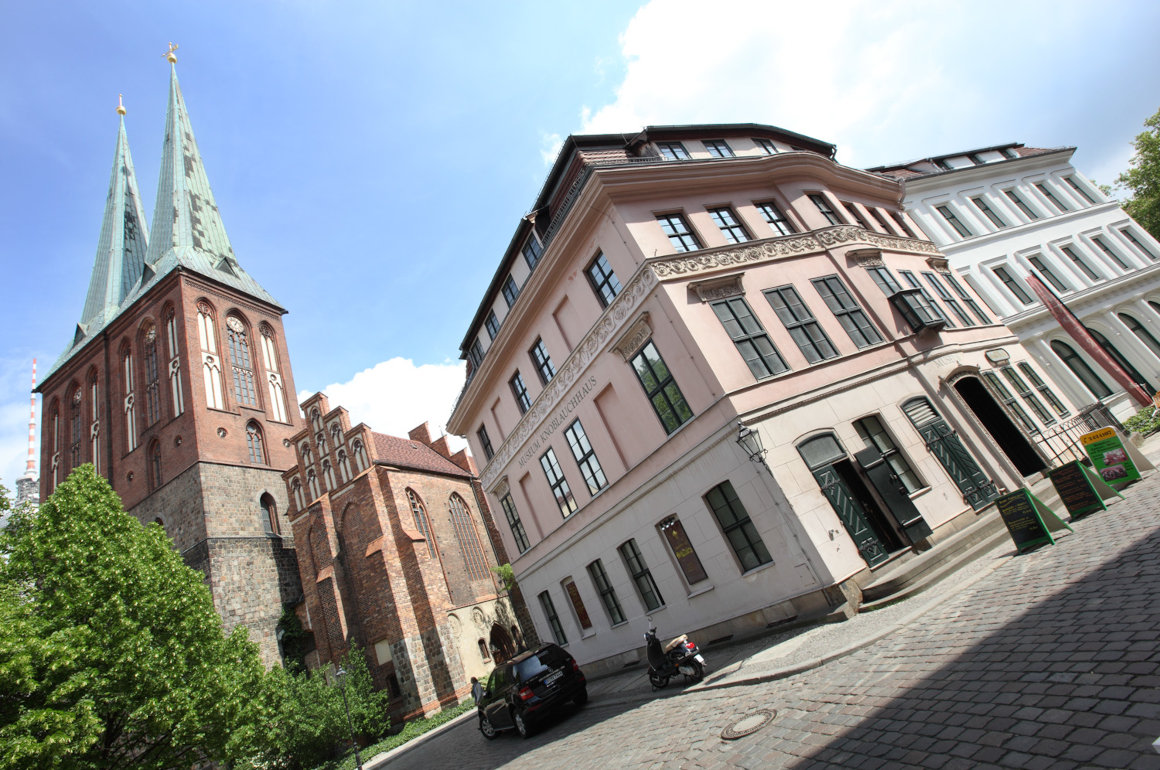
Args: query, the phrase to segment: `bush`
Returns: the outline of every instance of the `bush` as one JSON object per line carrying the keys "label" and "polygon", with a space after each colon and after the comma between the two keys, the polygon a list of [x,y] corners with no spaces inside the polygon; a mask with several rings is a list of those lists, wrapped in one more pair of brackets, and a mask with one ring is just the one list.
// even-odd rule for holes
{"label": "bush", "polygon": [[1131,417],[1124,421],[1123,426],[1132,433],[1138,433],[1142,435],[1146,435],[1160,430],[1160,410],[1153,407],[1145,407]]}
{"label": "bush", "polygon": [[[349,747],[351,731],[343,704],[343,690],[329,679],[334,675],[322,670],[294,673],[282,668],[276,668],[267,675],[265,697],[267,721],[263,739],[263,761],[271,767],[294,769],[314,766],[340,755]],[[374,690],[364,654],[359,648],[352,648],[339,664],[347,673],[344,686],[354,732],[360,743],[376,740],[389,729],[388,693]]]}

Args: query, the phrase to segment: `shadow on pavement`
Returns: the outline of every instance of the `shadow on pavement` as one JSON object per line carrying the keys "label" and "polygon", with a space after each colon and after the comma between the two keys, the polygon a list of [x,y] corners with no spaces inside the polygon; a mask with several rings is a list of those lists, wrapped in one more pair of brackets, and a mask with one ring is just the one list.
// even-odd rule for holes
{"label": "shadow on pavement", "polygon": [[[1077,532],[1052,545],[1013,559],[993,576],[923,619],[923,630],[892,637],[845,660],[848,666],[862,666],[856,695],[833,690],[803,702],[777,720],[789,767],[893,767],[928,764],[931,757],[945,757],[944,766],[1066,767],[1084,765],[1125,768],[1160,767],[1160,759],[1149,746],[1160,734],[1160,531],[1155,507],[1157,476],[1126,492],[1129,500],[1074,524]],[[947,658],[957,627],[990,633],[966,651]],[[826,735],[825,725],[832,736],[819,748],[802,737]],[[914,661],[915,680],[906,682],[908,661]]]}

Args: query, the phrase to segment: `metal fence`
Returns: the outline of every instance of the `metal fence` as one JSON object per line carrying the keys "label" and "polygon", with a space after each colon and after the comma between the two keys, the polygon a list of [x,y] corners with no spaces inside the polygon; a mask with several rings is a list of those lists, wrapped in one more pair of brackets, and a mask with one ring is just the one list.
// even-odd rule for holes
{"label": "metal fence", "polygon": [[1097,402],[1082,409],[1079,414],[1043,431],[1036,437],[1041,448],[1051,459],[1050,466],[1056,467],[1064,463],[1075,461],[1086,461],[1086,455],[1079,440],[1080,435],[1105,427],[1112,427],[1122,432],[1126,432],[1122,424],[1116,419],[1105,405]]}

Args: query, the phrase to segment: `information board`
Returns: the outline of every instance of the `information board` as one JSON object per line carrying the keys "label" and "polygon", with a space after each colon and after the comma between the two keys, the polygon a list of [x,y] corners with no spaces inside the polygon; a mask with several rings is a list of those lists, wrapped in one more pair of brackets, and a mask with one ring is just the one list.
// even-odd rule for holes
{"label": "information board", "polygon": [[1107,427],[1079,436],[1085,451],[1092,462],[1094,471],[1104,482],[1114,485],[1124,485],[1140,479],[1140,474],[1133,459],[1114,428]]}
{"label": "information board", "polygon": [[1114,497],[1123,497],[1116,490],[1103,481],[1078,460],[1050,470],[1049,476],[1060,497],[1061,501],[1073,520],[1100,510],[1106,510],[1105,500]]}
{"label": "information board", "polygon": [[1023,488],[997,498],[996,502],[998,510],[1016,546],[1017,550],[1021,553],[1046,543],[1054,544],[1055,540],[1051,533],[1064,529],[1071,531],[1070,527],[1027,489]]}

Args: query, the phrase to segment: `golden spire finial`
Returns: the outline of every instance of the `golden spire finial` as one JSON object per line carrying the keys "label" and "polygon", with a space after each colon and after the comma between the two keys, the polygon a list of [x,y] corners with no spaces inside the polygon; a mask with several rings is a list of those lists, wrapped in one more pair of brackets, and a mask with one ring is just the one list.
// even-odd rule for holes
{"label": "golden spire finial", "polygon": [[165,56],[170,63],[176,63],[177,58],[175,53],[179,46],[173,43],[174,42],[169,42],[169,48]]}
{"label": "golden spire finial", "polygon": [[123,94],[119,94],[118,99],[118,106],[116,109],[117,114],[122,115],[122,116],[126,114],[126,110],[123,105]]}

